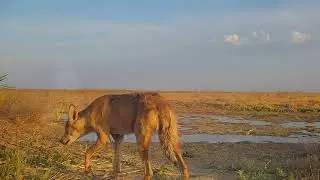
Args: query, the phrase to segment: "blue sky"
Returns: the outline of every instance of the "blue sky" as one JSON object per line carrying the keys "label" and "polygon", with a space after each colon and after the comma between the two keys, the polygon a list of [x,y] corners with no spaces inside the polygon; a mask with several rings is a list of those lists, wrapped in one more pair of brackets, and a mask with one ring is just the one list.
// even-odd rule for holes
{"label": "blue sky", "polygon": [[156,1],[140,0],[134,1],[130,0],[116,1],[106,1],[100,0],[92,2],[81,0],[77,1],[73,0],[67,1],[62,0],[50,1],[32,0],[28,1],[22,0],[18,1],[12,0],[14,1],[2,1],[1,16],[8,18],[12,17],[25,18],[54,18],[52,17],[61,18],[67,17],[70,18],[78,18],[108,20],[139,21],[149,21],[153,22],[157,20],[167,20],[175,17],[176,16],[192,16],[207,13],[216,13],[234,10],[241,10],[251,8],[277,8],[287,4],[285,1],[273,0],[266,1],[246,0],[226,0],[222,1],[212,0],[203,0],[199,1],[189,0],[170,0]]}
{"label": "blue sky", "polygon": [[2,0],[0,4],[0,71],[9,74],[9,83],[15,86],[25,88],[110,88],[149,89],[193,89],[239,91],[255,90],[260,91],[274,91],[278,90],[289,91],[299,90],[310,91],[320,91],[320,85],[318,68],[320,64],[318,51],[320,23],[318,22],[320,2],[313,0],[300,1],[296,0],[266,0],[262,1],[246,0],[204,0],[194,1],[188,0],[138,1],[64,1],[60,0],[52,1],[32,0],[28,1]]}

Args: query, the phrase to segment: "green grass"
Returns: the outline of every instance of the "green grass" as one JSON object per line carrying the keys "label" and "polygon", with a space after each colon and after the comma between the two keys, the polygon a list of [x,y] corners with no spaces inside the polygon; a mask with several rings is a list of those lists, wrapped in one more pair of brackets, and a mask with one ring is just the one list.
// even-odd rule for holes
{"label": "green grass", "polygon": [[6,180],[17,179],[22,179],[23,175],[23,171],[26,165],[26,154],[22,151],[18,149],[10,149],[3,147],[2,146],[0,153],[0,158],[2,163],[0,166],[1,171],[0,172],[0,179]]}
{"label": "green grass", "polygon": [[0,179],[6,180],[19,179],[23,178],[33,180],[41,180],[48,179],[51,175],[51,169],[65,169],[67,165],[68,161],[67,156],[62,154],[58,152],[46,153],[42,151],[26,151],[16,148],[2,147],[0,151],[0,157],[1,163],[0,167],[1,171],[0,172]]}

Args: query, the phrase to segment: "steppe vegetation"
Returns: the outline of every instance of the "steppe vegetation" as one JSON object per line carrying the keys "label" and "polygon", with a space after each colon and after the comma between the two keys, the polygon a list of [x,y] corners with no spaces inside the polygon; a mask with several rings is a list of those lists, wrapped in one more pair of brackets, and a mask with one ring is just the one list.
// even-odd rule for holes
{"label": "steppe vegetation", "polygon": [[[84,174],[83,155],[87,147],[87,142],[79,142],[69,147],[62,146],[58,141],[63,132],[64,118],[69,103],[76,103],[80,108],[85,106],[98,96],[110,93],[125,93],[130,91],[124,90],[50,90],[0,89],[0,179],[99,179],[111,172],[113,155],[111,149],[107,149],[94,155],[93,168],[93,174]],[[204,142],[183,143],[184,156],[191,170],[192,179],[290,179],[319,179],[320,173],[320,144],[264,143],[241,142],[233,143],[222,143],[212,144]],[[320,93],[292,92],[159,92],[169,101],[179,114],[201,114],[240,117],[247,119],[259,119],[277,124],[285,120],[315,122],[319,121],[320,111]],[[135,144],[125,142],[121,163],[125,179],[139,178],[143,169]],[[189,133],[198,133],[210,131],[211,134],[232,134],[241,128],[229,123],[220,124],[207,120],[180,120],[181,127],[188,126],[196,130]],[[176,179],[178,174],[176,168],[168,163],[159,149],[158,143],[153,143],[151,150],[151,158],[154,165],[155,179]],[[285,129],[270,128],[262,132],[263,135],[287,135],[287,133],[278,133]],[[245,134],[249,129],[245,129],[236,134]],[[205,130],[206,126],[218,127]],[[318,132],[319,128],[313,127],[314,132]],[[292,131],[288,127],[285,131]],[[242,124],[242,128],[248,125]]]}

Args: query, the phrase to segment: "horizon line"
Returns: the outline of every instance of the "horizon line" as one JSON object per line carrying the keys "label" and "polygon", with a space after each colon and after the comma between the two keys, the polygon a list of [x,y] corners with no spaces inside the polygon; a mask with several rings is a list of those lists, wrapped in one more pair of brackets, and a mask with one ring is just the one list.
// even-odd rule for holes
{"label": "horizon line", "polygon": [[1,88],[1,90],[17,90],[42,91],[108,91],[113,92],[111,91],[136,92],[164,92],[162,93],[170,92],[191,93],[320,93],[320,91],[313,91],[293,90],[286,90],[288,91],[276,90],[265,91],[259,90],[206,90],[176,89],[132,89],[126,88],[120,89],[114,88],[116,89],[102,88],[52,88],[18,88],[11,87],[7,88]]}

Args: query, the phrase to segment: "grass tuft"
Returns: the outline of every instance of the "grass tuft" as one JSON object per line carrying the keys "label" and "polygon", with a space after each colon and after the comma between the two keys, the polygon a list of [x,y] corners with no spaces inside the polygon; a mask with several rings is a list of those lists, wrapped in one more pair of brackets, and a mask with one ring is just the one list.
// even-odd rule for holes
{"label": "grass tuft", "polygon": [[26,154],[22,151],[16,148],[17,149],[11,149],[3,147],[2,147],[0,151],[0,158],[2,163],[0,166],[1,171],[0,172],[0,179],[6,180],[17,179],[22,179],[23,177],[23,172],[24,168],[26,165]]}

